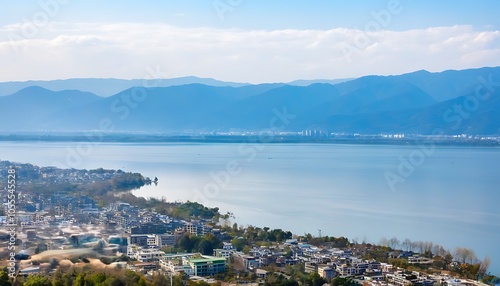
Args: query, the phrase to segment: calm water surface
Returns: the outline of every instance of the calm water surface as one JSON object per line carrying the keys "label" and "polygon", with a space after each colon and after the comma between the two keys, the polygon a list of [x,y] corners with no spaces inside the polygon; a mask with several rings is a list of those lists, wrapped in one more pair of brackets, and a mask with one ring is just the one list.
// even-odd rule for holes
{"label": "calm water surface", "polygon": [[[87,168],[111,168],[142,173],[146,176],[159,178],[158,186],[147,186],[135,191],[135,195],[146,197],[163,197],[172,201],[198,201],[212,207],[219,206],[223,212],[233,212],[237,223],[286,229],[298,234],[308,233],[349,237],[359,241],[378,242],[381,237],[429,241],[441,244],[450,249],[460,246],[473,248],[481,260],[488,254],[492,259],[492,272],[500,276],[500,191],[500,148],[440,147],[425,155],[416,146],[301,144],[271,144],[255,145],[233,144],[137,144],[113,143],[88,146],[84,143],[0,142],[0,159],[61,167]],[[407,173],[398,173],[402,160],[407,162],[413,153],[413,170],[401,169]],[[386,178],[388,172],[402,177],[391,188]]]}

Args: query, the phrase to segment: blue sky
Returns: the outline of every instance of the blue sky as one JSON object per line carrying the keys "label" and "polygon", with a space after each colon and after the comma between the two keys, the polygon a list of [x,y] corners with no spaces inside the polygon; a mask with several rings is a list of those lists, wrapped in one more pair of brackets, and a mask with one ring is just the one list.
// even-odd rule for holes
{"label": "blue sky", "polygon": [[123,78],[197,76],[244,82],[269,82],[299,79],[355,77],[370,74],[397,74],[422,69],[433,71],[500,65],[500,1],[423,1],[409,0],[317,1],[211,0],[189,1],[104,1],[62,0],[12,1],[0,0],[0,11],[4,11],[0,21],[0,58],[4,66],[0,74],[0,81],[86,77],[108,77]]}

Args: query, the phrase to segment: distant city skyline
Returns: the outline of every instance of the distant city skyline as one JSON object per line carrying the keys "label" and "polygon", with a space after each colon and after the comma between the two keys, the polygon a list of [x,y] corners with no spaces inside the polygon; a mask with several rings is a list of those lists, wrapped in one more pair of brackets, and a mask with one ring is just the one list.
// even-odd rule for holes
{"label": "distant city skyline", "polygon": [[0,59],[2,63],[0,81],[48,80],[74,78],[114,78],[131,79],[194,76],[237,82],[259,83],[266,82],[287,82],[299,79],[325,79],[352,78],[371,74],[388,75],[405,73],[423,69],[434,72],[450,69],[463,69],[487,66],[500,66],[500,19],[496,16],[500,8],[500,1],[413,1],[409,0],[359,1],[320,1],[206,0],[193,3],[174,1],[107,1],[51,0],[12,2],[0,0],[0,8],[5,12],[0,19]]}

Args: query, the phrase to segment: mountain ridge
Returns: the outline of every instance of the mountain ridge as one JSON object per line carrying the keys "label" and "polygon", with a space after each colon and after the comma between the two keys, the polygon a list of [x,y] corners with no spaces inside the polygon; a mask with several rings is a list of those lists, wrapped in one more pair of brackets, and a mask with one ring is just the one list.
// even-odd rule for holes
{"label": "mountain ridge", "polygon": [[[0,97],[0,120],[10,123],[0,126],[0,131],[67,131],[98,130],[103,120],[110,120],[115,131],[176,133],[189,132],[216,132],[233,130],[248,131],[267,130],[276,126],[277,114],[287,113],[291,119],[280,125],[280,131],[298,132],[303,130],[314,129],[330,132],[365,133],[412,133],[431,134],[437,127],[445,133],[500,134],[500,88],[496,88],[486,101],[474,92],[490,81],[490,86],[500,82],[500,67],[436,73],[422,71],[392,76],[368,76],[337,84],[319,83],[303,86],[276,83],[270,84],[231,86],[215,86],[196,83],[163,87],[130,87],[108,97],[101,97],[95,94],[76,90],[54,91],[41,87],[28,87],[10,95]],[[458,111],[456,106],[469,109],[466,116]]]}

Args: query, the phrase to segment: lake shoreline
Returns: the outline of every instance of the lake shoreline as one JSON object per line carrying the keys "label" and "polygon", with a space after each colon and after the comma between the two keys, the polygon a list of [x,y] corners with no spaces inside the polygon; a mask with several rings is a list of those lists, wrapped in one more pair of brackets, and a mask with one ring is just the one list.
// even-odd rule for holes
{"label": "lake shoreline", "polygon": [[162,134],[154,135],[147,134],[113,133],[87,132],[89,133],[57,133],[53,134],[39,133],[27,133],[13,134],[0,132],[0,142],[76,142],[92,144],[107,143],[195,143],[209,144],[212,143],[245,144],[341,144],[364,145],[426,145],[449,146],[486,147],[500,147],[500,136],[494,135],[490,135],[465,137],[453,135],[441,135],[437,136],[429,135],[407,135],[401,138],[399,134],[389,135],[377,134],[373,135],[353,134],[325,136],[305,136],[273,134],[229,135],[166,135]]}

